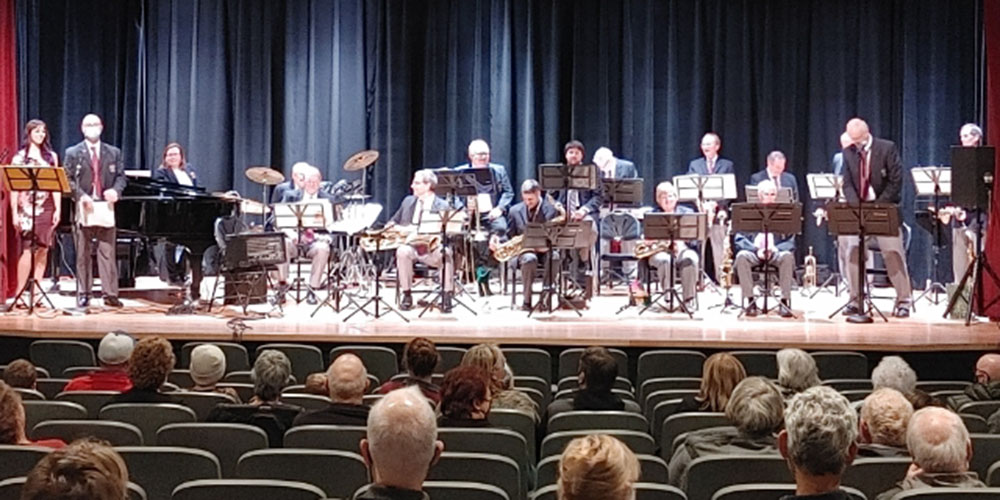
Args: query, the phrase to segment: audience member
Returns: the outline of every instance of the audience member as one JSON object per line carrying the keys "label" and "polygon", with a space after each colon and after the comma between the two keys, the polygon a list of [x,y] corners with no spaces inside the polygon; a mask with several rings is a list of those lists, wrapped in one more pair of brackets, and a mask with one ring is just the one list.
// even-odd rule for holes
{"label": "audience member", "polygon": [[470,348],[462,358],[461,365],[477,366],[490,375],[490,388],[492,396],[492,408],[519,410],[532,416],[536,423],[539,421],[538,409],[533,400],[528,395],[521,391],[513,388],[513,375],[507,365],[505,356],[498,345],[491,343],[486,344],[479,344]]}
{"label": "audience member", "polygon": [[571,441],[564,450],[559,463],[558,496],[559,500],[631,500],[635,498],[635,483],[639,480],[640,470],[638,459],[628,447],[616,438],[601,434],[594,434],[577,438]]}
{"label": "audience member", "polygon": [[436,405],[441,402],[440,388],[432,382],[432,375],[440,360],[440,356],[434,343],[428,339],[421,337],[417,337],[408,342],[404,348],[403,359],[404,365],[407,375],[404,379],[391,380],[382,384],[376,392],[380,394],[386,394],[396,389],[412,385],[418,386],[426,397]]}
{"label": "audience member", "polygon": [[97,353],[97,357],[100,368],[95,371],[75,377],[65,386],[64,391],[87,391],[94,390],[126,392],[132,388],[132,382],[128,373],[128,365],[135,343],[132,337],[123,331],[119,330],[105,335],[100,342]]}
{"label": "audience member", "polygon": [[283,389],[289,385],[293,379],[291,363],[285,354],[280,351],[267,349],[261,352],[255,361],[251,374],[254,386],[254,395],[248,404],[221,404],[216,406],[207,417],[208,422],[246,423],[261,427],[268,435],[270,447],[282,447],[284,432],[292,427],[293,421],[302,411],[301,407],[282,403],[279,399]]}
{"label": "audience member", "polygon": [[487,419],[491,406],[491,398],[490,379],[489,375],[477,366],[464,365],[454,368],[446,373],[441,387],[440,417],[438,423],[439,427],[490,427],[491,425]]}
{"label": "audience member", "polygon": [[327,383],[328,385],[327,377],[325,372],[318,372],[307,375],[303,389],[304,393],[314,395],[327,396],[328,394]]}
{"label": "audience member", "polygon": [[904,457],[909,456],[906,446],[906,436],[907,426],[914,411],[912,404],[898,391],[887,386],[874,391],[864,400],[860,413],[859,443],[858,456],[865,457]]}
{"label": "audience member", "polygon": [[16,359],[7,365],[3,373],[3,379],[9,386],[15,388],[36,390],[37,372],[36,367],[29,361],[25,359]]}
{"label": "audience member", "polygon": [[915,389],[913,394],[912,394],[907,398],[913,407],[914,411],[927,407],[947,407],[947,402],[920,389]]}
{"label": "audience member", "polygon": [[40,460],[29,473],[21,493],[21,500],[120,500],[128,498],[127,487],[129,476],[125,462],[119,454],[106,443],[84,439],[76,441],[62,449],[51,452]]}
{"label": "audience member", "polygon": [[858,429],[857,414],[846,398],[828,386],[815,386],[792,397],[785,411],[785,429],[778,435],[778,449],[788,464],[796,484],[796,495],[785,495],[782,500],[846,500],[850,498],[840,487],[841,477],[845,470],[853,461],[857,452],[856,440]]}
{"label": "audience member", "polygon": [[747,375],[741,362],[729,353],[720,352],[709,356],[704,363],[702,377],[698,395],[684,397],[675,413],[692,412],[724,412],[732,391]]}
{"label": "audience member", "polygon": [[354,354],[346,353],[337,357],[329,367],[326,373],[326,379],[328,387],[328,395],[332,402],[327,408],[304,413],[297,416],[293,422],[294,426],[320,424],[365,426],[367,422],[370,408],[363,403],[363,397],[369,386],[366,369],[361,359]]}
{"label": "audience member", "polygon": [[873,370],[871,377],[873,389],[878,389],[884,387],[892,388],[898,391],[908,398],[913,394],[916,389],[917,376],[915,372],[908,364],[905,360],[898,356],[885,356]]}
{"label": "audience member", "polygon": [[200,344],[191,350],[190,373],[194,385],[190,390],[194,392],[217,392],[231,397],[238,404],[241,400],[237,392],[231,387],[218,387],[218,383],[226,373],[226,360],[224,352],[215,344]]}
{"label": "audience member", "polygon": [[726,416],[734,427],[714,427],[690,432],[682,445],[678,447],[669,463],[669,482],[686,490],[687,485],[686,476],[687,468],[693,460],[700,457],[724,454],[777,454],[776,438],[784,423],[784,400],[777,387],[763,377],[748,377],[739,383],[733,391],[725,409]]}
{"label": "audience member", "polygon": [[916,411],[910,420],[906,435],[906,444],[914,460],[904,479],[893,488],[879,495],[876,500],[889,500],[902,491],[928,488],[947,487],[975,488],[985,486],[975,472],[969,471],[969,464],[972,457],[972,443],[967,429],[958,415],[944,408],[929,407]]}
{"label": "audience member", "polygon": [[975,367],[975,378],[976,382],[965,389],[963,394],[951,397],[948,402],[949,406],[956,410],[968,402],[1000,400],[1000,354],[990,353],[981,356],[978,360]]}
{"label": "audience member", "polygon": [[579,382],[579,389],[573,393],[572,397],[559,399],[548,405],[546,421],[560,413],[568,411],[622,411],[641,412],[641,408],[632,400],[624,400],[612,392],[618,372],[617,361],[605,347],[593,346],[585,349],[580,358],[578,374]]}
{"label": "audience member", "polygon": [[778,368],[778,385],[782,394],[786,399],[813,386],[820,385],[820,379],[818,373],[818,368],[814,359],[811,355],[800,349],[792,348],[778,350],[776,355]]}
{"label": "audience member", "polygon": [[367,425],[367,435],[360,443],[361,454],[370,472],[372,486],[354,500],[429,500],[429,496],[422,492],[423,483],[427,476],[430,468],[439,458],[445,446],[437,438],[437,427],[434,413],[418,387],[409,387],[391,392],[375,404],[369,415]]}
{"label": "audience member", "polygon": [[20,395],[11,387],[4,382],[0,381],[0,444],[7,445],[31,445],[58,448],[65,446],[64,442],[57,439],[34,441],[28,440],[26,429],[26,419],[25,412]]}
{"label": "audience member", "polygon": [[151,336],[139,340],[132,351],[128,364],[128,375],[134,385],[131,389],[114,396],[109,400],[108,404],[123,403],[171,403],[176,401],[172,396],[159,392],[175,364],[175,359],[170,342],[159,336]]}

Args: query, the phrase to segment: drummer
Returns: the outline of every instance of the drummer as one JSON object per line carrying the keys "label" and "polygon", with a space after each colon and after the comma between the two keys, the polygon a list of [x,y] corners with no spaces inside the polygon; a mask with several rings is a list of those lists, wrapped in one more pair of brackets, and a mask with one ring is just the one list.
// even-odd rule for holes
{"label": "drummer", "polygon": [[271,204],[280,202],[286,193],[294,189],[301,190],[305,182],[305,178],[306,172],[312,167],[306,162],[293,163],[291,177],[290,179],[275,186],[272,192],[270,200]]}

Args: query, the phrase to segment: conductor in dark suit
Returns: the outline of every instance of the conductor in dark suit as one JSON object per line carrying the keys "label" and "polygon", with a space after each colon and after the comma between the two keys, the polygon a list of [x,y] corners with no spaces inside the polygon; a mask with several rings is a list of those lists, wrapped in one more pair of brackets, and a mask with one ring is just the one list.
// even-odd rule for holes
{"label": "conductor in dark suit", "polygon": [[93,281],[91,255],[93,248],[93,240],[97,240],[97,260],[105,307],[122,307],[118,294],[118,273],[115,255],[116,233],[115,227],[84,226],[82,217],[95,211],[95,203],[106,202],[113,209],[127,183],[121,151],[115,147],[101,142],[100,138],[103,131],[103,123],[97,114],[88,114],[83,119],[81,127],[85,140],[67,149],[64,154],[65,164],[70,174],[74,202],[76,206],[77,218],[74,225],[77,262],[77,303],[79,307],[88,307]]}
{"label": "conductor in dark suit", "polygon": [[[715,132],[707,132],[702,139],[700,145],[703,156],[690,161],[687,174],[707,175],[726,174],[735,174],[733,161],[718,156],[721,148],[721,138]],[[728,215],[726,211],[729,203],[723,200],[718,202],[708,200],[702,208],[716,222],[710,225],[708,234],[712,251],[716,280],[722,275],[721,266],[724,259],[724,241],[727,236],[725,226],[722,222]]]}
{"label": "conductor in dark suit", "polygon": [[[859,117],[848,121],[846,131],[853,143],[843,150],[844,169],[843,192],[847,203],[856,204],[861,200],[872,202],[900,204],[903,182],[902,164],[896,145],[891,141],[874,137],[870,134],[868,124]],[[897,236],[875,237],[886,264],[889,278],[897,294],[893,317],[909,317],[912,289],[906,263],[906,255],[902,239],[902,227]],[[859,286],[864,285],[857,283],[859,261],[858,254],[859,241],[857,236],[844,236],[839,241],[846,248],[849,259],[847,277],[851,297],[856,301]],[[860,314],[853,302],[843,312],[848,315]]]}
{"label": "conductor in dark suit", "polygon": [[753,174],[748,185],[756,186],[765,180],[771,180],[774,184],[777,190],[784,188],[791,188],[793,197],[792,201],[799,201],[799,195],[797,181],[794,175],[786,171],[786,158],[782,151],[775,150],[768,154],[766,168]]}
{"label": "conductor in dark suit", "polygon": [[[522,201],[516,204],[509,210],[507,218],[507,237],[513,237],[524,234],[528,223],[542,223],[550,221],[558,216],[558,211],[554,206],[542,197],[540,185],[536,180],[528,179],[521,184],[521,193]],[[538,251],[530,249],[516,258],[517,265],[521,269],[524,299],[522,309],[531,311],[532,297],[532,288],[539,260]],[[507,241],[506,237],[502,238],[498,235],[492,235],[490,243],[491,250],[495,250],[502,241]]]}

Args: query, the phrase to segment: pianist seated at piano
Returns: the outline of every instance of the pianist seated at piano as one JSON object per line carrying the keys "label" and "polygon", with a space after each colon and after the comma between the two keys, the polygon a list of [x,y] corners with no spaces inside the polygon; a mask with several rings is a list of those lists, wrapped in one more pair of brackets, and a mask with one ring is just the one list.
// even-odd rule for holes
{"label": "pianist seated at piano", "polygon": [[[328,261],[331,251],[330,239],[326,233],[319,234],[313,229],[303,230],[300,240],[297,229],[285,229],[286,236],[286,262],[279,266],[279,298],[283,298],[288,288],[287,282],[289,274],[290,262],[292,257],[301,255],[310,259],[310,269],[309,287],[306,298],[308,304],[313,305],[319,303],[315,292],[322,288]],[[334,200],[332,195],[320,189],[322,181],[322,175],[319,169],[310,165],[304,172],[304,182],[302,188],[285,191],[280,201],[282,203],[307,203],[319,200],[325,200],[332,204]]]}
{"label": "pianist seated at piano", "polygon": [[[752,267],[764,262],[777,267],[779,284],[782,292],[782,298],[779,304],[779,315],[786,318],[793,317],[790,303],[792,282],[794,278],[795,258],[795,235],[787,235],[771,233],[736,233],[735,246],[738,250],[735,259],[735,268],[742,291],[743,299],[746,303],[745,314],[749,317],[757,316],[760,312],[755,300],[753,289]],[[773,181],[766,179],[757,184],[759,204],[772,204],[776,202],[777,189]],[[770,293],[766,286],[765,293]]]}
{"label": "pianist seated at piano", "polygon": [[[190,187],[199,187],[195,170],[187,161],[186,154],[183,148],[179,143],[174,142],[167,145],[163,151],[161,163],[153,172],[152,179],[156,181]],[[175,285],[184,285],[188,275],[187,269],[189,265],[187,256],[188,250],[183,246],[174,244],[165,240],[160,240],[154,249],[154,253],[161,279]]]}
{"label": "pianist seated at piano", "polygon": [[[699,266],[699,248],[697,239],[689,241],[675,241],[672,249],[667,248],[670,242],[661,242],[664,248],[653,254],[646,260],[640,262],[640,276],[645,276],[645,266],[655,267],[657,271],[657,278],[664,289],[674,284],[668,282],[671,276],[669,265],[675,265],[675,275],[680,275],[682,286],[682,297],[688,310],[692,311],[696,310],[696,290]],[[694,210],[687,206],[678,204],[678,193],[676,187],[668,180],[657,185],[655,194],[657,206],[657,210],[661,213],[684,214],[695,214]]]}

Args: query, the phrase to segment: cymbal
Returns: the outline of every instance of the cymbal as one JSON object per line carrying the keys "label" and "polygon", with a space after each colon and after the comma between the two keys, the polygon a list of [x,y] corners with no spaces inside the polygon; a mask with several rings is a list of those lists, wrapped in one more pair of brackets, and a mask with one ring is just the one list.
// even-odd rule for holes
{"label": "cymbal", "polygon": [[358,152],[353,155],[344,163],[343,168],[346,171],[353,171],[362,170],[373,164],[379,157],[379,152],[375,150],[364,150]]}
{"label": "cymbal", "polygon": [[253,167],[249,167],[245,172],[246,177],[250,180],[256,183],[266,185],[278,185],[286,179],[282,173],[267,166],[255,166]]}

